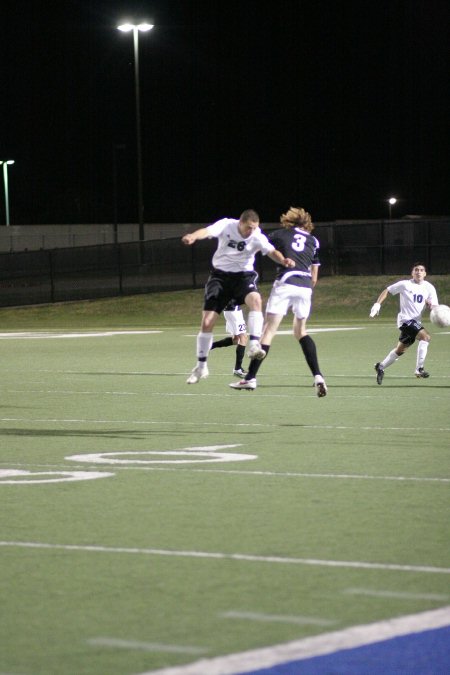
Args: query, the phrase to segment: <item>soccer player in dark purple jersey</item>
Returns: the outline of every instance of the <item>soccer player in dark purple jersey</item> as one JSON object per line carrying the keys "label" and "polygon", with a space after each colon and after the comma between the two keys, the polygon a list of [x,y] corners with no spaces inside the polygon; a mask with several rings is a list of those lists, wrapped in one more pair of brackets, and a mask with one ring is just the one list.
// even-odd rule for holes
{"label": "soccer player in dark purple jersey", "polygon": [[[319,242],[312,234],[314,227],[310,214],[302,208],[292,207],[286,213],[281,215],[280,222],[282,227],[269,235],[270,241],[282,254],[295,261],[295,267],[287,269],[278,266],[276,277],[267,303],[264,327],[260,342],[262,349],[268,354],[273,339],[283,318],[291,308],[294,315],[293,326],[294,338],[298,340],[309,368],[314,378],[314,383],[318,397],[324,397],[327,393],[327,387],[319,367],[316,346],[313,340],[307,332],[306,323],[310,313],[313,288],[317,282],[320,263],[318,258]],[[263,360],[252,359],[246,376],[243,380],[230,384],[231,388],[253,390],[257,387],[256,375]]]}

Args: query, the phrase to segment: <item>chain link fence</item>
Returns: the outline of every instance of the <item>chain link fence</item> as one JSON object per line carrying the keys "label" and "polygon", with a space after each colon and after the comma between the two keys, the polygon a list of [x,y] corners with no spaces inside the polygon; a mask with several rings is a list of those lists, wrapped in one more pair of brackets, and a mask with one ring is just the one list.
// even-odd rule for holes
{"label": "chain link fence", "polygon": [[[216,240],[203,240],[189,247],[182,244],[179,237],[166,239],[44,250],[0,253],[0,306],[15,306],[69,301],[203,287],[209,273],[211,257],[216,247]],[[425,263],[430,275],[450,274],[450,220],[436,220],[323,223],[317,224],[314,233],[320,241],[321,276],[340,275],[407,275],[413,262],[420,261]],[[274,263],[269,259],[257,255],[257,268],[261,281],[272,281],[274,274]],[[266,227],[268,235],[273,228]]]}

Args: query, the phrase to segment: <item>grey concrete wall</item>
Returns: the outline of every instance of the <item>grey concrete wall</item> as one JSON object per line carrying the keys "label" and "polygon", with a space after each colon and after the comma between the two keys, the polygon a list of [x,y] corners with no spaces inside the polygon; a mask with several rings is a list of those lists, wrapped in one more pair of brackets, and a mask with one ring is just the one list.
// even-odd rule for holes
{"label": "grey concrete wall", "polygon": [[[115,242],[114,226],[110,224],[91,224],[57,225],[17,225],[0,227],[0,252],[63,248],[78,246],[101,245]],[[164,223],[160,224],[144,224],[144,239],[160,239],[180,237],[184,234],[202,226],[202,224],[180,223]],[[139,229],[138,224],[119,224],[117,228],[117,239],[118,243],[139,241]]]}

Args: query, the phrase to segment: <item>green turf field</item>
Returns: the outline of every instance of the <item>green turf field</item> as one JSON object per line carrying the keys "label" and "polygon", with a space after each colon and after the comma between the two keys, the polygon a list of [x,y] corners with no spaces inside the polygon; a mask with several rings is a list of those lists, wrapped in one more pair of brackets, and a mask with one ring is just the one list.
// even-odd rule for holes
{"label": "green turf field", "polygon": [[[396,300],[387,301],[380,319],[368,320],[368,310],[388,279],[363,279],[356,294],[353,279],[325,279],[316,292],[315,312],[309,325],[329,389],[327,398],[317,399],[301,350],[290,335],[279,335],[260,370],[256,392],[231,391],[234,348],[216,350],[210,354],[210,378],[190,387],[184,383],[195,362],[195,340],[201,307],[201,291],[44,307],[1,310],[0,486],[2,505],[0,558],[1,564],[0,673],[19,675],[133,675],[446,606],[450,604],[449,526],[450,329],[438,329],[425,322],[432,335],[426,366],[432,375],[427,381],[414,378],[415,346],[387,371],[382,387],[376,385],[373,365],[397,343]],[[450,304],[449,279],[434,281],[443,302]]]}

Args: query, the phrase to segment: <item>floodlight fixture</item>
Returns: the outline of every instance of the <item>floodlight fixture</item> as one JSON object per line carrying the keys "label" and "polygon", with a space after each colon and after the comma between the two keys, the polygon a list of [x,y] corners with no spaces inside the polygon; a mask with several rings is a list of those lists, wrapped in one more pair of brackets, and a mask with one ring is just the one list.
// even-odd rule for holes
{"label": "floodlight fixture", "polygon": [[389,209],[389,220],[393,219],[392,218],[392,207],[397,203],[398,199],[394,197],[390,197],[387,201],[388,201]]}
{"label": "floodlight fixture", "polygon": [[143,22],[138,24],[134,24],[127,22],[116,27],[123,32],[130,32],[134,30],[137,30],[142,32],[146,32],[153,29],[154,25],[146,22]]}

